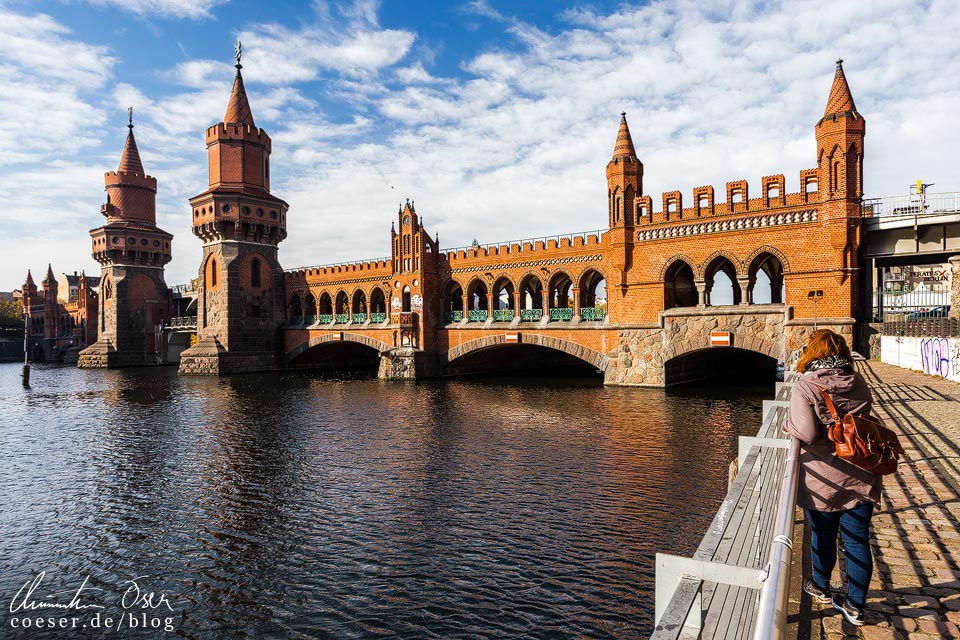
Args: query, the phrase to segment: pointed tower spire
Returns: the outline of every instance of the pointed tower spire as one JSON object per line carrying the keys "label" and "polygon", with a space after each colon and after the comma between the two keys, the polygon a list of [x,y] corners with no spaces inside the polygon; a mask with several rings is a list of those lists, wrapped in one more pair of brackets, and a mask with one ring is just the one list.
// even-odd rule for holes
{"label": "pointed tower spire", "polygon": [[51,282],[56,279],[52,270],[52,266],[51,263],[48,263],[48,269],[46,274],[45,281],[49,281]]}
{"label": "pointed tower spire", "polygon": [[836,61],[836,69],[835,76],[824,113],[824,117],[834,114],[848,112],[857,112],[856,107],[842,68],[842,59]]}
{"label": "pointed tower spire", "polygon": [[32,276],[30,269],[28,269],[28,273],[26,278],[25,283],[28,286],[35,286],[35,282]]}
{"label": "pointed tower spire", "polygon": [[225,123],[243,124],[255,128],[255,124],[246,94],[241,73],[242,66],[240,62],[242,53],[242,46],[239,40],[235,46],[235,52],[236,62],[235,67],[237,70],[233,86],[223,121]]}
{"label": "pointed tower spire", "polygon": [[139,154],[137,145],[134,137],[132,120],[133,106],[128,107],[128,133],[118,168],[118,172],[133,173],[143,175],[145,172]]}
{"label": "pointed tower spire", "polygon": [[622,158],[627,157],[636,158],[636,153],[627,122],[625,112],[621,112],[621,119],[615,147],[613,154],[613,158]]}

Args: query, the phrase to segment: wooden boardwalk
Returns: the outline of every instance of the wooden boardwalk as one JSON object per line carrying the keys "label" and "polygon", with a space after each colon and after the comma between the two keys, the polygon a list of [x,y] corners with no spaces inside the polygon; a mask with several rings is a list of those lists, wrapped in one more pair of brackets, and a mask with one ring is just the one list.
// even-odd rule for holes
{"label": "wooden boardwalk", "polygon": [[[897,474],[885,480],[882,502],[873,519],[874,574],[866,607],[866,625],[858,629],[849,625],[829,606],[823,607],[795,588],[792,626],[800,639],[925,640],[935,638],[960,638],[960,383],[868,360],[857,365],[873,389],[876,413],[892,428],[900,433],[907,455]],[[800,584],[800,555],[794,554],[794,585]],[[803,576],[809,575],[809,559],[803,554]],[[838,571],[832,584],[841,583]]]}

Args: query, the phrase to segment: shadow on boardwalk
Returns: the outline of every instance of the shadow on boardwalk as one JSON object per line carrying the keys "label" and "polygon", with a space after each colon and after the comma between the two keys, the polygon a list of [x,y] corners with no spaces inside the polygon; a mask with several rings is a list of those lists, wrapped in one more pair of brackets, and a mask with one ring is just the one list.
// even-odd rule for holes
{"label": "shadow on boardwalk", "polygon": [[[874,412],[900,434],[907,455],[895,475],[885,478],[882,502],[873,519],[873,546],[875,569],[866,607],[866,626],[858,629],[845,623],[831,607],[812,603],[806,595],[792,605],[800,609],[795,618],[798,638],[819,639],[862,638],[869,640],[960,638],[960,459],[960,383],[868,360],[857,365],[871,386],[875,398]],[[804,539],[804,576],[810,573],[806,550],[809,540]],[[834,575],[833,585],[841,584],[839,571]]]}

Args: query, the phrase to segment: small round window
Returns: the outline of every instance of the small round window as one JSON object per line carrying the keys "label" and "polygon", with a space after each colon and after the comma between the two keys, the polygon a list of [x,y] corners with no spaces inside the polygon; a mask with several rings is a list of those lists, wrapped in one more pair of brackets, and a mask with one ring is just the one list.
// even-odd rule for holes
{"label": "small round window", "polygon": [[277,212],[272,210],[271,212],[270,210],[270,218],[273,219],[277,219]]}
{"label": "small round window", "polygon": [[228,204],[224,204],[222,207],[222,211],[225,212],[225,213],[230,211],[231,209],[230,205]]}

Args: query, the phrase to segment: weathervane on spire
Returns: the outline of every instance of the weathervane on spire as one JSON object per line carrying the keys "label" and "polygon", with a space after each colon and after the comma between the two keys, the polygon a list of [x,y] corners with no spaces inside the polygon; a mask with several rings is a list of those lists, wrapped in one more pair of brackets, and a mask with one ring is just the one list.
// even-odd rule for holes
{"label": "weathervane on spire", "polygon": [[239,68],[241,67],[242,48],[242,44],[240,40],[238,40],[235,45],[235,49],[236,67]]}
{"label": "weathervane on spire", "polygon": [[128,128],[132,129],[133,128],[132,119],[133,112],[133,108],[134,107],[130,106],[127,111],[128,111]]}

